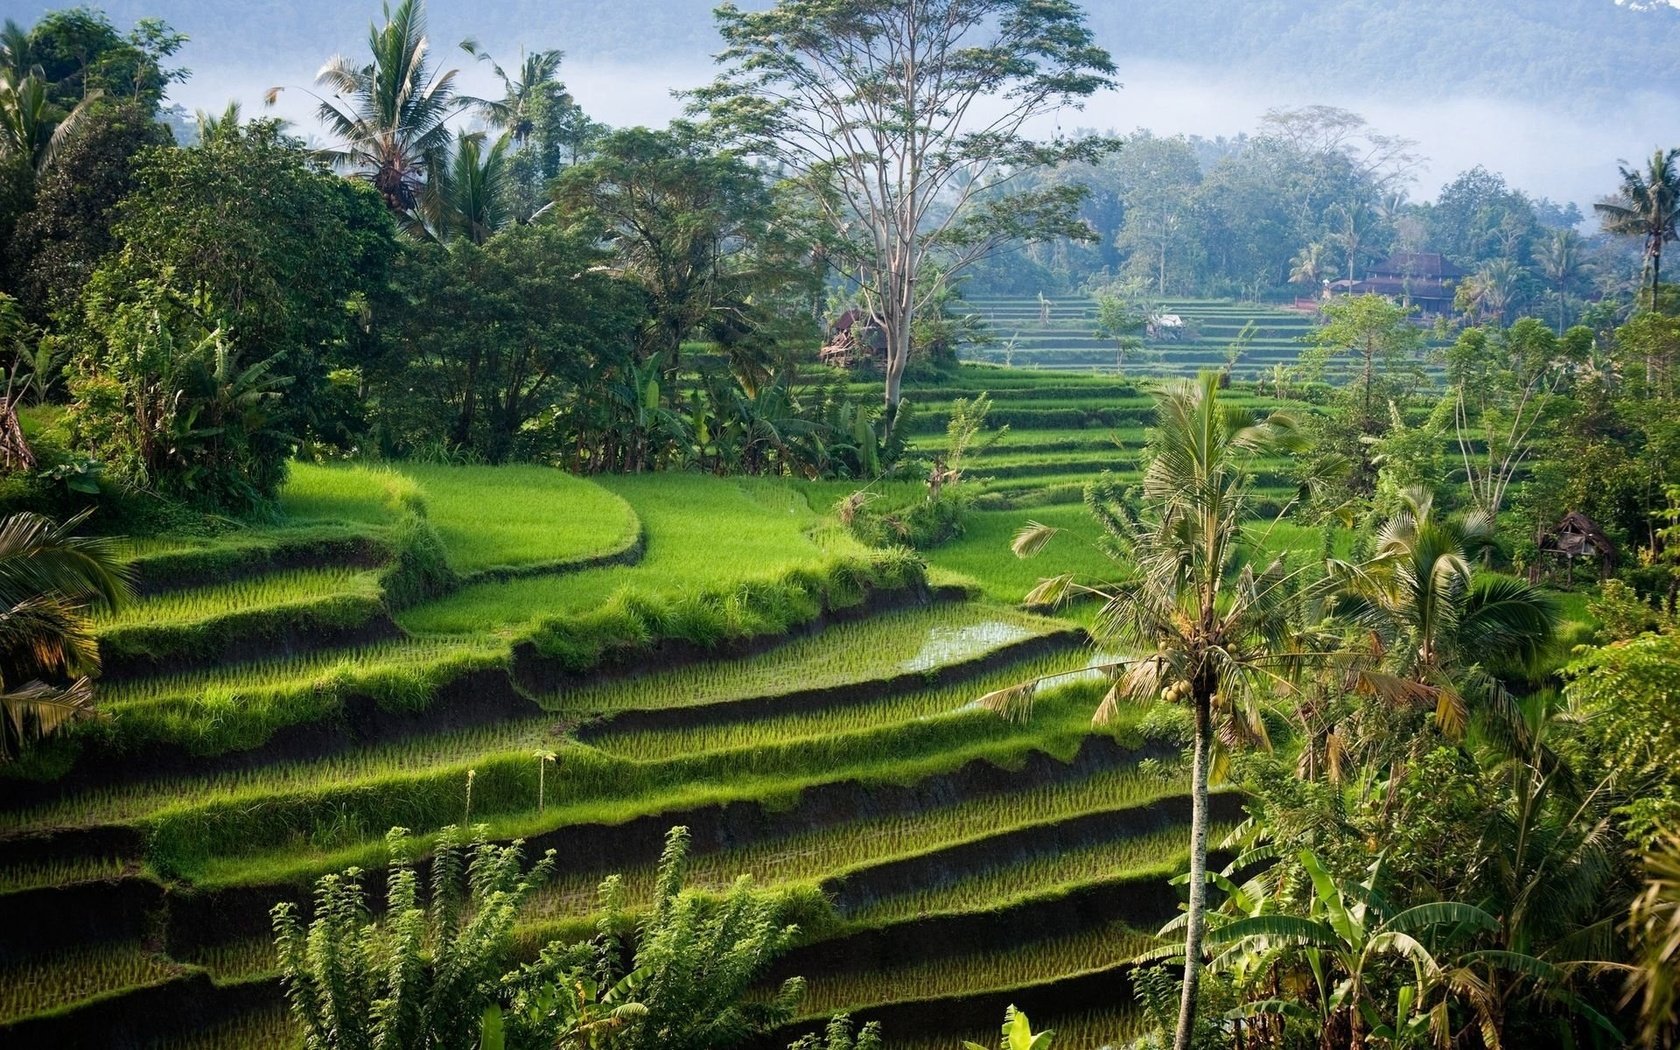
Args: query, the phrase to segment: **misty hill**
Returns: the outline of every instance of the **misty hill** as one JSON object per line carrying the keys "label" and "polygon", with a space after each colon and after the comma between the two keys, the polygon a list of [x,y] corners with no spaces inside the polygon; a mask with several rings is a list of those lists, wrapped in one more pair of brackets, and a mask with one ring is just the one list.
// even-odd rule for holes
{"label": "misty hill", "polygon": [[[1330,99],[1350,93],[1422,100],[1471,95],[1547,103],[1581,111],[1610,111],[1630,94],[1646,91],[1680,97],[1680,11],[1665,5],[1624,5],[1608,0],[1308,0],[1088,0],[1086,5],[1098,36],[1123,64],[1126,58],[1179,62],[1262,76],[1276,86]],[[494,49],[562,47],[573,60],[591,58],[630,62],[652,60],[704,63],[716,47],[709,0],[484,0],[470,5],[433,0],[432,37],[448,46],[470,35]],[[379,13],[377,0],[296,0],[283,4],[230,4],[220,0],[109,0],[103,6],[122,26],[143,15],[159,15],[194,39],[184,61],[202,68],[249,66],[303,78],[335,50],[359,50],[369,21]],[[28,20],[56,4],[25,0],[7,13]]]}

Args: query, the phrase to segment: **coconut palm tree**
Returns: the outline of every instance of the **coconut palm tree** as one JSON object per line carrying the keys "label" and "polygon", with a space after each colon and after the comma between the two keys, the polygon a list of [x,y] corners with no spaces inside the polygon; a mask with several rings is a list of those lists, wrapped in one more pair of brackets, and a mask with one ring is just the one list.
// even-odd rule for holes
{"label": "coconut palm tree", "polygon": [[98,668],[99,656],[88,618],[94,609],[118,607],[130,594],[126,574],[109,540],[74,535],[89,515],[87,511],[58,524],[41,515],[23,511],[0,522],[0,713],[0,761],[15,758],[27,741],[51,733],[70,719],[85,716],[91,709],[92,685],[90,674]]}
{"label": "coconut palm tree", "polygon": [[1323,281],[1327,266],[1327,247],[1321,242],[1314,241],[1305,246],[1291,261],[1290,282],[1306,286],[1313,294],[1317,294]]}
{"label": "coconut palm tree", "polygon": [[1333,559],[1328,564],[1330,582],[1340,594],[1344,616],[1367,632],[1382,669],[1362,672],[1357,687],[1392,700],[1433,705],[1439,729],[1453,737],[1461,736],[1471,715],[1465,692],[1480,696],[1488,709],[1513,724],[1519,717],[1499,683],[1481,667],[1493,658],[1510,667],[1532,664],[1554,637],[1558,622],[1556,607],[1543,593],[1522,580],[1472,569],[1472,559],[1493,549],[1492,526],[1484,515],[1449,520],[1436,515],[1431,493],[1415,487],[1402,494],[1402,508],[1377,533],[1374,557],[1360,566]]}
{"label": "coconut palm tree", "polygon": [[523,147],[535,130],[539,109],[551,93],[564,97],[565,93],[557,78],[563,54],[560,50],[548,50],[522,54],[517,78],[511,76],[472,40],[461,43],[462,49],[480,61],[489,64],[494,74],[503,86],[503,97],[499,99],[473,99],[468,103],[493,126],[507,132],[516,147]]}
{"label": "coconut palm tree", "polygon": [[1622,185],[1615,195],[1594,205],[1606,231],[1617,235],[1642,237],[1644,241],[1644,257],[1653,308],[1660,279],[1661,256],[1664,244],[1680,239],[1676,224],[1680,217],[1680,147],[1666,151],[1656,150],[1644,171],[1620,166]]}
{"label": "coconut palm tree", "polygon": [[512,221],[509,207],[507,151],[509,136],[504,135],[486,148],[483,135],[459,132],[449,164],[439,168],[429,187],[423,206],[428,215],[433,235],[442,242],[462,237],[474,245],[481,245]]}
{"label": "coconut palm tree", "polygon": [[1334,221],[1331,240],[1345,252],[1347,267],[1347,278],[1351,283],[1355,278],[1355,267],[1358,252],[1367,246],[1372,232],[1371,228],[1374,224],[1370,209],[1362,202],[1356,201],[1332,206],[1329,212]]}
{"label": "coconut palm tree", "polygon": [[0,75],[15,82],[27,75],[37,64],[29,31],[9,17],[0,27]]}
{"label": "coconut palm tree", "polygon": [[1460,286],[1456,297],[1467,312],[1475,312],[1489,317],[1496,323],[1502,323],[1509,308],[1521,295],[1525,274],[1519,264],[1508,258],[1499,258],[1483,264],[1476,272],[1465,279]]}
{"label": "coconut palm tree", "polygon": [[82,121],[90,106],[101,94],[93,91],[66,114],[50,100],[48,83],[36,70],[16,78],[9,74],[0,75],[0,158],[18,158],[25,162],[29,171],[39,175],[51,166],[57,155]]}
{"label": "coconut palm tree", "polygon": [[1680,1037],[1680,833],[1665,832],[1645,859],[1645,886],[1632,907],[1627,928],[1634,941],[1637,962],[1628,975],[1626,1006],[1638,1001],[1641,1045],[1651,1048],[1673,1046],[1675,1037]]}
{"label": "coconut palm tree", "polygon": [[[317,83],[331,94],[320,100],[319,117],[342,144],[327,155],[373,184],[393,212],[408,219],[414,217],[425,185],[446,154],[451,136],[447,121],[462,107],[453,87],[458,70],[435,71],[431,68],[422,0],[401,0],[394,10],[386,3],[384,26],[370,26],[371,61],[358,66],[345,56],[335,56],[318,72]],[[272,89],[267,97],[271,103],[280,89]]]}
{"label": "coconut palm tree", "polygon": [[1561,335],[1564,330],[1569,290],[1578,285],[1587,272],[1583,239],[1574,229],[1554,230],[1552,236],[1541,245],[1537,260],[1539,268],[1558,304],[1557,332]]}
{"label": "coconut palm tree", "polygon": [[[1249,409],[1221,401],[1216,373],[1204,373],[1198,380],[1170,382],[1156,395],[1156,424],[1150,435],[1140,508],[1099,490],[1090,499],[1108,535],[1102,548],[1113,557],[1122,576],[1114,582],[1083,582],[1069,575],[1046,580],[1027,597],[1031,603],[1048,604],[1083,594],[1104,602],[1091,632],[1099,647],[1143,654],[1112,665],[1114,684],[1095,715],[1099,722],[1110,720],[1122,702],[1160,700],[1187,705],[1193,716],[1190,898],[1186,921],[1182,996],[1175,1050],[1187,1050],[1193,1027],[1205,932],[1209,777],[1214,739],[1264,741],[1261,701],[1285,686],[1313,656],[1299,651],[1291,618],[1294,575],[1279,558],[1256,554],[1257,547],[1243,541],[1253,505],[1252,472],[1256,457],[1301,446],[1293,420],[1278,414],[1262,420]],[[989,694],[983,701],[997,711],[1026,714],[1036,682]],[[1035,555],[1059,532],[1054,528],[1030,522],[1013,541],[1017,556]]]}

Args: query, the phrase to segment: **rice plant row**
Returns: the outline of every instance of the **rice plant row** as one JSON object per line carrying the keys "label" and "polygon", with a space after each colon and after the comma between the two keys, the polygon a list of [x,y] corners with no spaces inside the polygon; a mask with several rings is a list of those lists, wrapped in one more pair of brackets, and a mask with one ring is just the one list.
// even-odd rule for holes
{"label": "rice plant row", "polygon": [[[971,799],[906,814],[872,818],[727,850],[692,854],[685,882],[694,889],[723,892],[745,873],[766,887],[819,886],[838,873],[935,851],[985,836],[1107,810],[1143,805],[1183,789],[1177,765],[1152,763],[1147,766],[1104,769],[1080,780]],[[571,869],[558,874],[534,894],[521,913],[521,924],[550,936],[557,923],[587,931],[599,915],[598,882],[609,872]],[[266,939],[236,941],[199,950],[187,959],[221,978],[246,977],[269,972],[273,965],[272,947]],[[652,900],[657,867],[652,863],[616,867],[629,905],[635,907]],[[986,908],[1054,887],[1024,878],[1009,884],[1009,895],[983,904]],[[1182,849],[1184,834],[1163,837]],[[1159,848],[1162,835],[1149,840]]]}
{"label": "rice plant row", "polygon": [[[1021,863],[965,874],[949,883],[927,887],[911,893],[885,897],[851,915],[851,920],[861,925],[875,925],[930,915],[984,909],[1053,889],[1100,882],[1131,872],[1160,871],[1165,879],[1187,854],[1189,836],[1184,828],[1169,828],[1139,836],[1126,837],[1056,854],[1041,854]],[[1230,829],[1221,827],[1211,837],[1220,838]]]}
{"label": "rice plant row", "polygon": [[[202,776],[170,775],[126,786],[87,789],[52,803],[0,812],[0,828],[8,830],[139,822],[191,799],[195,805],[315,790],[327,785],[347,789],[357,784],[442,767],[459,771],[473,764],[527,763],[533,750],[565,752],[554,717],[535,714],[529,718],[417,736],[306,761],[233,769]],[[891,676],[930,653],[949,654],[952,638],[971,638],[961,632],[1000,623],[1024,631],[1048,621],[994,609],[947,629],[937,623],[937,611],[898,614],[889,638],[871,620],[845,625],[795,643],[817,668],[828,667],[832,677],[802,674],[800,661],[775,649],[752,660],[695,665],[593,688],[587,692],[591,711],[658,705],[661,698],[731,698],[791,680],[836,686]],[[990,686],[945,691],[913,690],[884,703],[870,716],[843,711],[791,717],[774,726],[758,723],[693,730],[687,753],[755,745],[771,748],[831,730],[854,731],[958,707]],[[166,709],[181,740],[235,715],[239,704],[266,699],[260,689],[244,693],[217,682],[193,700],[116,700],[111,707],[116,715],[160,717],[156,708]],[[350,665],[356,680],[426,671],[429,660],[493,660],[494,648],[422,644],[385,650],[387,662],[368,667]],[[621,742],[609,737],[598,745],[617,755],[644,759],[678,754],[663,734],[636,734]],[[319,700],[319,690],[339,681],[337,663],[326,666],[320,677],[291,686],[306,700]],[[1021,678],[1073,666],[1046,660],[1015,665],[993,676],[1001,685],[1013,672]],[[741,676],[745,686],[733,689],[736,668],[757,667]],[[118,697],[145,696],[145,686],[135,686]],[[556,774],[556,800],[563,800],[564,781]],[[697,744],[716,733],[704,749]]]}
{"label": "rice plant row", "polygon": [[236,580],[207,587],[168,592],[136,602],[116,612],[96,616],[96,631],[103,633],[129,625],[184,625],[204,622],[227,614],[299,605],[343,595],[379,598],[379,573],[340,568],[291,570]]}
{"label": "rice plant row", "polygon": [[129,858],[101,854],[4,866],[0,866],[0,894],[10,894],[44,887],[65,886],[116,878],[132,872],[135,863]]}
{"label": "rice plant row", "polygon": [[209,1026],[185,1036],[158,1044],[147,1050],[295,1050],[302,1038],[285,1006],[276,1005],[270,1008],[253,1011],[219,1024]]}
{"label": "rice plant row", "polygon": [[0,968],[0,1023],[12,1022],[115,990],[156,984],[185,973],[183,966],[134,942],[118,942],[44,956]]}
{"label": "rice plant row", "polygon": [[800,1006],[801,1015],[814,1018],[884,1004],[1005,990],[1127,963],[1159,943],[1153,934],[1134,930],[1119,923],[1107,923],[1069,936],[1033,941],[1030,931],[1022,931],[1022,941],[1001,944],[967,954],[947,955],[909,965],[866,970],[843,970],[806,974],[807,992]]}
{"label": "rice plant row", "polygon": [[[575,823],[617,823],[635,817],[701,806],[791,799],[810,786],[848,779],[910,781],[976,760],[1014,764],[1034,750],[1070,756],[1090,731],[1089,716],[1101,687],[1063,689],[1042,701],[1032,726],[1009,722],[983,711],[967,712],[824,738],[794,740],[781,746],[740,748],[652,762],[631,762],[585,747],[565,746],[551,765],[525,751],[352,784],[334,783],[299,792],[192,800],[149,819],[153,857],[177,872],[216,882],[299,878],[324,870],[377,863],[384,830],[397,824],[426,834],[448,824],[485,823],[496,838],[527,837]],[[537,804],[546,789],[547,811]]]}
{"label": "rice plant row", "polygon": [[906,673],[931,672],[942,666],[968,660],[1017,641],[1065,628],[1064,624],[1001,607],[977,603],[945,604],[840,624],[744,659],[707,662],[646,674],[632,680],[591,683],[543,697],[546,706],[575,715],[598,714],[621,710],[689,706],[809,689],[852,684]]}
{"label": "rice plant row", "polygon": [[631,732],[611,732],[591,739],[592,745],[607,753],[639,761],[654,761],[709,751],[778,746],[793,741],[853,732],[870,727],[895,725],[945,715],[964,707],[990,692],[1034,678],[1072,673],[1085,666],[1087,658],[1083,653],[1069,652],[1018,663],[973,680],[941,688],[907,691],[870,703],[666,729]]}
{"label": "rice plant row", "polygon": [[150,702],[204,697],[235,696],[260,690],[307,686],[336,679],[347,673],[356,674],[427,666],[465,654],[506,654],[508,645],[500,640],[480,638],[425,638],[392,640],[350,649],[325,649],[253,661],[221,664],[214,667],[130,679],[106,684],[100,690],[100,708],[110,711],[137,707]]}
{"label": "rice plant row", "polygon": [[[824,881],[838,872],[930,852],[973,839],[1033,825],[1053,823],[1090,812],[1145,804],[1179,789],[1181,778],[1175,764],[1151,763],[1147,765],[1102,769],[1080,779],[963,799],[909,813],[876,816],[727,850],[694,854],[688,863],[690,885],[723,891],[742,873],[768,885]],[[593,875],[562,873],[535,895],[530,906],[533,919],[581,918],[594,914],[597,879]],[[656,869],[652,863],[620,871],[630,901],[651,900]]]}

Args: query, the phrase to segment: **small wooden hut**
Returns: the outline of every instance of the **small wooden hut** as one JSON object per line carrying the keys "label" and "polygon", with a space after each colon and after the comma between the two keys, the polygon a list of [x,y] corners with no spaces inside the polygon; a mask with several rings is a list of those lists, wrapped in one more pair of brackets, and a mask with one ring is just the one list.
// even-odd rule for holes
{"label": "small wooden hut", "polygon": [[1577,563],[1596,564],[1598,577],[1603,580],[1612,574],[1617,558],[1617,546],[1592,519],[1578,511],[1571,510],[1555,527],[1540,530],[1537,536],[1538,557],[1530,570],[1530,580],[1535,583],[1560,575],[1565,583],[1572,581]]}
{"label": "small wooden hut", "polygon": [[879,324],[859,309],[850,309],[843,313],[831,326],[829,342],[821,350],[819,356],[821,363],[841,367],[870,362],[884,357],[887,349],[885,332]]}

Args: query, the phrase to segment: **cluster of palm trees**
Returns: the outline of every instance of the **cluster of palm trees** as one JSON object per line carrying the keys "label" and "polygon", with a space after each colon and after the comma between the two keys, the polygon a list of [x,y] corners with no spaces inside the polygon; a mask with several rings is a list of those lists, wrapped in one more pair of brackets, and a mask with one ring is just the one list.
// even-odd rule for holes
{"label": "cluster of palm trees", "polygon": [[[541,206],[531,194],[519,195],[514,184],[514,155],[533,146],[543,117],[550,115],[576,129],[585,120],[558,78],[562,52],[550,50],[526,54],[512,75],[471,40],[461,43],[464,51],[489,66],[504,89],[500,99],[479,99],[458,92],[459,69],[438,70],[427,38],[423,0],[403,0],[394,8],[386,7],[384,24],[371,26],[366,61],[336,55],[317,75],[319,118],[339,144],[322,155],[375,188],[404,229],[419,237],[446,241],[461,238],[479,245],[512,222],[529,220]],[[456,127],[458,118],[470,111],[499,135]],[[538,159],[534,179],[553,176],[559,158]],[[283,89],[274,87],[267,95],[271,104]]]}
{"label": "cluster of palm trees", "polygon": [[[1486,520],[1442,516],[1427,491],[1410,490],[1360,561],[1297,559],[1268,550],[1269,525],[1252,519],[1255,457],[1300,448],[1300,436],[1288,416],[1266,417],[1221,400],[1216,375],[1163,388],[1141,490],[1124,499],[1100,483],[1087,495],[1118,573],[1115,579],[1048,578],[1027,599],[1039,604],[1088,595],[1102,602],[1091,633],[1102,651],[1129,654],[1110,666],[1113,684],[1095,717],[1102,722],[1122,704],[1160,700],[1188,707],[1192,725],[1192,815],[1188,910],[1179,920],[1184,938],[1182,1000],[1174,1046],[1187,1050],[1195,1034],[1199,984],[1208,960],[1248,992],[1247,1017],[1316,1016],[1332,1045],[1433,1045],[1452,1018],[1490,1025],[1495,1036],[1512,1001],[1533,990],[1567,998],[1566,963],[1545,959],[1543,949],[1576,938],[1575,950],[1589,950],[1610,873],[1605,794],[1574,783],[1552,740],[1565,714],[1549,694],[1515,697],[1497,675],[1523,673],[1551,645],[1559,618],[1547,596],[1527,583],[1485,569],[1493,538]],[[1208,781],[1217,749],[1265,741],[1268,710],[1299,728],[1300,776],[1391,807],[1432,751],[1476,745],[1504,787],[1480,855],[1464,857],[1465,881],[1485,894],[1476,904],[1384,902],[1372,876],[1362,883],[1338,881],[1310,851],[1284,859],[1245,887],[1208,870]],[[1379,956],[1415,971],[1399,1002],[1373,1008],[1366,983]],[[984,703],[1004,713],[1025,714],[1036,682],[989,695]],[[1018,557],[1034,556],[1059,530],[1029,522],[1013,543]],[[1571,1002],[1572,1016],[1593,1025],[1602,1020],[1585,1004]],[[1286,893],[1286,872],[1306,881],[1307,895]],[[1210,883],[1228,891],[1222,909],[1209,907]],[[1276,1045],[1257,1022],[1249,1046]],[[1277,861],[1282,840],[1253,856]]]}

